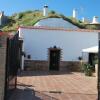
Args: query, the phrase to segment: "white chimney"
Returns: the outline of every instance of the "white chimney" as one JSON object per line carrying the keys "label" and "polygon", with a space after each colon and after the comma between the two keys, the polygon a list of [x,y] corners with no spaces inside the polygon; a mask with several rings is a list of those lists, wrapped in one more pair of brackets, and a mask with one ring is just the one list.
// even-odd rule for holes
{"label": "white chimney", "polygon": [[98,18],[99,17],[95,16],[93,18],[92,24],[99,24]]}
{"label": "white chimney", "polygon": [[0,14],[0,25],[2,25],[3,21],[3,19],[2,19],[4,15],[4,11],[1,11]]}
{"label": "white chimney", "polygon": [[85,18],[83,16],[82,20],[83,24],[85,22]]}
{"label": "white chimney", "polygon": [[4,11],[1,11],[0,13],[0,17],[4,16]]}
{"label": "white chimney", "polygon": [[73,9],[73,18],[77,18],[77,9]]}
{"label": "white chimney", "polygon": [[48,16],[48,6],[46,4],[43,9],[43,16]]}

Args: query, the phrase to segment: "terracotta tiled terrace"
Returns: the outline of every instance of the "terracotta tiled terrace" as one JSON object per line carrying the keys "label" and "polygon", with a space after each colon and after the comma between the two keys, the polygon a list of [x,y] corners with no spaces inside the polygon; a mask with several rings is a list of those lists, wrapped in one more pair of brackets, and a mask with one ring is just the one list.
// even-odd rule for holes
{"label": "terracotta tiled terrace", "polygon": [[18,77],[17,89],[15,91],[12,97],[11,96],[11,100],[97,100],[97,78],[95,77],[86,77],[83,73],[75,72],[69,72],[71,73],[65,72],[47,72],[31,71],[27,71],[25,72],[21,72],[21,73]]}

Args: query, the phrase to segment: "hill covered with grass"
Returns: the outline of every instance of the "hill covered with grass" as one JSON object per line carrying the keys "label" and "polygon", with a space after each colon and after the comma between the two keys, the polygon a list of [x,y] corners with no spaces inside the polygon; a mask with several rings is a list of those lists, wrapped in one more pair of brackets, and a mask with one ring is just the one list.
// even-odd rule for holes
{"label": "hill covered with grass", "polygon": [[33,11],[27,11],[13,14],[12,16],[8,16],[8,23],[2,26],[1,25],[1,30],[4,31],[8,32],[12,31],[16,31],[19,25],[20,26],[34,26],[34,24],[38,22],[40,20],[46,18],[61,18],[73,24],[74,25],[79,26],[77,27],[82,28],[87,29],[85,28],[92,29],[98,29],[99,28],[100,30],[100,25],[98,25],[98,28],[96,25],[92,26],[87,23],[83,23],[79,20],[75,20],[77,19],[71,17],[67,17],[61,14],[59,14],[54,11],[50,11],[47,17],[44,17],[42,13],[43,12],[39,10],[35,10]]}

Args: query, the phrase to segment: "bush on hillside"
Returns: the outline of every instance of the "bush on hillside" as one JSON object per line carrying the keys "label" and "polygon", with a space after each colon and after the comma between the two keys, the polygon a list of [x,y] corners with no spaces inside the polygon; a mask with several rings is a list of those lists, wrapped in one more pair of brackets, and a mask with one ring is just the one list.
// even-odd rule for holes
{"label": "bush on hillside", "polygon": [[50,10],[50,14],[56,14],[56,13],[53,9],[51,12]]}

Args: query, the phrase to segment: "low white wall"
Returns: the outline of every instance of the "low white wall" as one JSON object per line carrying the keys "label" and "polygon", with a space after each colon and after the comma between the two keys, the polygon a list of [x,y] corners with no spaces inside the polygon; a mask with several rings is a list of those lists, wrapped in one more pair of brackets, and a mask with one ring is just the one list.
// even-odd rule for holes
{"label": "low white wall", "polygon": [[62,60],[65,61],[77,61],[79,56],[82,56],[82,49],[98,45],[98,33],[94,32],[70,32],[58,30],[51,30],[35,29],[30,29],[20,28],[20,32],[22,37],[23,35],[24,43],[24,49],[27,55],[31,55],[32,60],[47,60],[48,58],[48,49],[49,47],[53,47],[55,44],[58,48],[59,46],[62,50]]}

